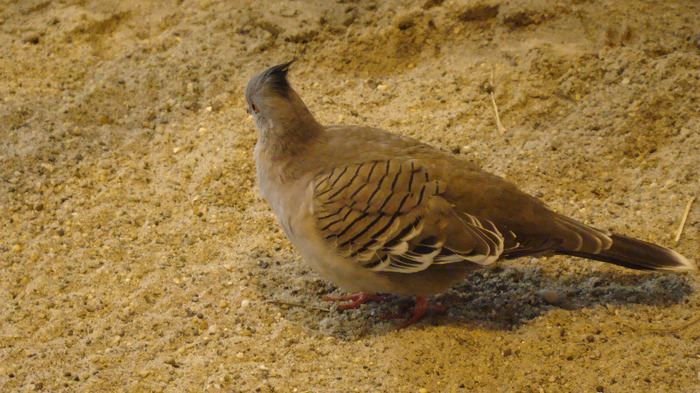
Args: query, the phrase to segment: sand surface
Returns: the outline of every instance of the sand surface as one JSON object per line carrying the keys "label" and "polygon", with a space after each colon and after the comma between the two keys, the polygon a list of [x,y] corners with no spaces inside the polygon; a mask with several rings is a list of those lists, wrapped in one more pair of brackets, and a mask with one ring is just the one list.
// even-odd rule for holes
{"label": "sand surface", "polygon": [[[557,210],[594,226],[672,247],[697,262],[700,251],[700,201],[694,202],[679,243],[673,240],[685,206],[700,190],[700,3],[696,1],[530,0],[440,1],[181,1],[21,0],[0,4],[0,391],[101,392],[700,392],[700,276],[649,274],[569,257],[525,258],[478,271],[452,290],[432,299],[448,307],[446,315],[430,315],[407,330],[395,331],[396,321],[379,321],[379,315],[411,307],[412,299],[401,298],[344,312],[321,300],[322,295],[344,293],[309,270],[287,240],[257,189],[252,151],[257,135],[242,96],[252,74],[304,52],[289,78],[323,124],[350,123],[377,126],[459,154],[508,179]],[[489,91],[493,91],[504,130],[498,130]]]}

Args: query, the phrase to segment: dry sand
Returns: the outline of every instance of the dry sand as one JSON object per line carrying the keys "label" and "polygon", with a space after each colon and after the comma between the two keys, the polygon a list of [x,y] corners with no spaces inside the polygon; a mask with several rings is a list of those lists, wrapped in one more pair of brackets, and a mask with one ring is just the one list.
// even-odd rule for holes
{"label": "dry sand", "polygon": [[[256,188],[252,150],[257,135],[242,98],[246,82],[254,73],[304,52],[289,78],[321,122],[378,126],[460,154],[509,179],[558,210],[594,226],[670,246],[696,261],[700,253],[700,201],[693,205],[679,243],[672,241],[685,205],[700,189],[700,38],[698,1],[528,0],[440,1],[175,1],[25,0],[0,3],[0,391],[140,392],[221,391],[246,392],[700,392],[700,279],[695,275],[649,274],[573,258],[524,258],[477,272],[460,285],[433,300],[448,306],[446,315],[431,315],[409,329],[395,331],[396,322],[379,322],[378,315],[411,306],[409,298],[340,313],[320,296],[342,293],[308,269],[286,239]],[[490,94],[490,74],[504,131],[497,130]]]}

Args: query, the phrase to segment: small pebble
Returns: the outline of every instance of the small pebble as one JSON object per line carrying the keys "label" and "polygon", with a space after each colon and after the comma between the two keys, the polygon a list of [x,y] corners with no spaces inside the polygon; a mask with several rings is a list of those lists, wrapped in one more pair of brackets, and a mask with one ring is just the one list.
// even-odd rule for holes
{"label": "small pebble", "polygon": [[539,296],[541,296],[544,301],[550,304],[555,304],[559,303],[563,300],[564,296],[558,291],[550,289],[545,289],[538,291]]}
{"label": "small pebble", "polygon": [[15,252],[19,252],[23,249],[22,248],[19,244],[15,244],[12,248],[13,251]]}
{"label": "small pebble", "polygon": [[250,304],[251,303],[249,299],[245,299],[241,301],[241,308],[247,308]]}
{"label": "small pebble", "polygon": [[32,32],[27,34],[23,37],[23,41],[27,43],[36,44],[38,44],[40,39],[40,35],[39,34],[35,32]]}
{"label": "small pebble", "polygon": [[466,154],[472,151],[473,149],[474,148],[470,145],[465,145],[460,148],[459,151],[462,154]]}

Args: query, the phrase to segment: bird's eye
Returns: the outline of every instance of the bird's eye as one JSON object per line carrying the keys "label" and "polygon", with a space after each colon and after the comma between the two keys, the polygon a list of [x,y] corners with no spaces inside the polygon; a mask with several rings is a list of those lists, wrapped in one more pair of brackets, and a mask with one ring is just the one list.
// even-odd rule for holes
{"label": "bird's eye", "polygon": [[252,103],[251,106],[252,110],[255,114],[259,113],[259,109],[255,103]]}

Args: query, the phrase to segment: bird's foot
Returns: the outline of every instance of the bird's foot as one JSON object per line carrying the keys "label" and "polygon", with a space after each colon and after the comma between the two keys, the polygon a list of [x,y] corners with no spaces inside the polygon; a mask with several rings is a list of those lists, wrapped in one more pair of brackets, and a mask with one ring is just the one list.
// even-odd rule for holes
{"label": "bird's foot", "polygon": [[426,296],[417,296],[415,306],[413,311],[399,314],[386,314],[380,317],[380,320],[397,319],[407,318],[406,321],[397,327],[397,330],[403,329],[419,321],[428,310],[435,311],[439,313],[444,313],[446,310],[444,306],[440,305],[428,304]]}
{"label": "bird's foot", "polygon": [[338,307],[339,310],[345,310],[358,308],[362,304],[366,303],[370,301],[378,301],[385,302],[390,300],[389,297],[370,294],[364,293],[357,293],[357,294],[346,296],[324,296],[322,300],[329,301],[352,301],[349,303],[345,304]]}

